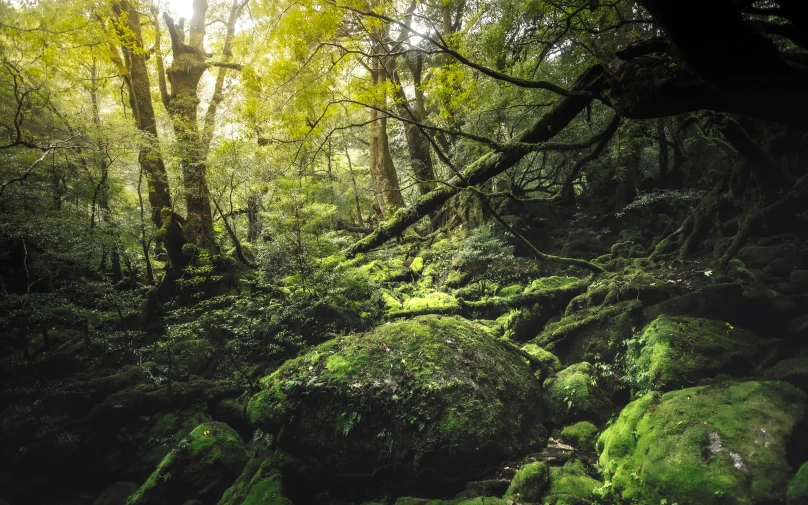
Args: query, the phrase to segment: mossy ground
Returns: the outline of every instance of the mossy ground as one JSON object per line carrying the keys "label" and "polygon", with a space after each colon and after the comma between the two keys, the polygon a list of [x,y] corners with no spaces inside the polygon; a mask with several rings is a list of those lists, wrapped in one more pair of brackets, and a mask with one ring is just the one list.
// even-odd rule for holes
{"label": "mossy ground", "polygon": [[550,485],[542,503],[546,505],[586,505],[599,503],[599,489],[604,485],[591,476],[592,470],[587,468],[581,460],[571,460],[562,466],[550,468]]}
{"label": "mossy ground", "polygon": [[662,501],[684,503],[750,504],[776,502],[784,499],[787,485],[793,473],[786,460],[787,442],[805,413],[806,395],[787,383],[750,381],[689,388],[664,394],[650,393],[629,404],[622,412],[618,420],[599,437],[598,445],[601,450],[600,463],[618,498],[628,503],[658,503]]}
{"label": "mossy ground", "polygon": [[517,472],[504,496],[505,500],[513,500],[519,502],[537,503],[546,490],[549,479],[549,468],[546,463],[537,461],[525,465]]}

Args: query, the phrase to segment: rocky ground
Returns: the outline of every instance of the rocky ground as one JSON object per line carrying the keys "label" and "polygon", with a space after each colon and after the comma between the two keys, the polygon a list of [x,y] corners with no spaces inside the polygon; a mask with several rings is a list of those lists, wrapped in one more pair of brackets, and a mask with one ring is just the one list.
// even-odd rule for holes
{"label": "rocky ground", "polygon": [[[372,284],[375,315],[347,302],[319,308],[312,325],[354,312],[364,331],[322,333],[321,338],[296,347],[289,360],[244,353],[211,334],[177,334],[168,353],[160,346],[162,330],[124,319],[99,327],[89,339],[78,329],[60,328],[34,340],[31,361],[15,355],[3,358],[0,503],[88,505],[207,504],[480,504],[807,504],[808,493],[808,240],[794,235],[764,237],[743,247],[725,272],[713,271],[708,261],[650,258],[631,242],[597,243],[582,255],[603,272],[539,262],[527,257],[460,264],[455,253],[469,237],[458,233],[402,243],[354,260],[332,259],[327,268],[360,276]],[[290,299],[290,287],[242,296]]]}

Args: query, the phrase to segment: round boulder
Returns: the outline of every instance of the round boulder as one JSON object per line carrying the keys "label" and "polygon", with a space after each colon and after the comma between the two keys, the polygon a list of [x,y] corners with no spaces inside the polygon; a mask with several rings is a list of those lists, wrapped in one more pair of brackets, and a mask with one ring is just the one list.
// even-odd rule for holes
{"label": "round boulder", "polygon": [[373,485],[393,488],[473,478],[475,471],[540,446],[547,440],[541,413],[541,387],[524,359],[487,333],[483,327],[461,318],[429,315],[385,324],[368,333],[331,340],[288,362],[262,382],[265,388],[250,400],[247,411],[251,423],[274,436],[278,446],[294,456],[320,463],[323,478],[364,478]]}

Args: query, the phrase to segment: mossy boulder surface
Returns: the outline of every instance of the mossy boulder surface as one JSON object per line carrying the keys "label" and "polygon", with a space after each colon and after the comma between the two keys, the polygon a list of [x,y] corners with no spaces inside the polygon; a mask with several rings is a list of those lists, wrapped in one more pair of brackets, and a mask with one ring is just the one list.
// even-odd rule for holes
{"label": "mossy boulder surface", "polygon": [[555,377],[548,378],[544,383],[545,402],[550,423],[557,426],[561,426],[570,421],[590,420],[602,423],[610,417],[614,407],[607,395],[596,383],[596,371],[590,363],[582,362],[573,365],[557,373]]}
{"label": "mossy boulder surface", "polygon": [[520,502],[538,503],[546,490],[549,480],[549,468],[546,463],[537,461],[524,465],[515,475],[504,497],[507,500],[512,500]]}
{"label": "mossy boulder surface", "polygon": [[598,490],[603,486],[601,482],[591,476],[586,465],[581,460],[571,460],[561,467],[551,467],[550,472],[550,487],[543,501],[544,505],[586,505],[599,503]]}
{"label": "mossy boulder surface", "polygon": [[332,340],[289,362],[262,381],[265,388],[251,399],[247,408],[250,422],[277,436],[277,444],[293,456],[301,454],[319,461],[330,474],[375,475],[374,484],[383,484],[385,471],[395,483],[402,484],[422,473],[437,479],[462,476],[469,480],[474,469],[540,446],[547,440],[541,413],[541,388],[524,359],[487,334],[482,327],[459,317],[424,316],[385,324],[368,333]]}
{"label": "mossy boulder surface", "polygon": [[802,465],[789,485],[787,492],[787,505],[808,505],[808,461]]}
{"label": "mossy boulder surface", "polygon": [[806,412],[806,394],[785,382],[759,382],[751,381],[689,388],[664,394],[650,393],[632,402],[623,409],[618,420],[599,437],[600,465],[619,499],[629,503],[658,503],[662,501],[693,504],[712,503],[742,505],[782,502],[793,471],[786,460],[786,447]]}
{"label": "mossy boulder surface", "polygon": [[741,376],[751,372],[758,348],[758,338],[753,334],[720,320],[661,315],[645,327],[639,338],[635,361],[636,382],[641,390],[667,391],[697,384],[700,380],[720,374]]}
{"label": "mossy boulder surface", "polygon": [[554,371],[561,370],[562,366],[560,360],[553,354],[535,344],[525,344],[521,349],[542,363],[547,369]]}
{"label": "mossy boulder surface", "polygon": [[599,430],[595,425],[589,422],[583,421],[564,427],[561,432],[561,438],[563,442],[585,451],[590,451],[594,448]]}
{"label": "mossy boulder surface", "polygon": [[217,501],[230,484],[238,477],[248,460],[246,448],[239,435],[229,425],[219,422],[209,422],[198,426],[174,449],[166,456],[144,484],[127,501],[127,505],[161,505],[169,503],[182,503],[188,500],[196,499],[206,503]]}
{"label": "mossy boulder surface", "polygon": [[230,488],[226,490],[218,505],[292,505],[292,502],[284,494],[279,458],[273,455],[265,458],[255,458],[248,463],[241,475]]}

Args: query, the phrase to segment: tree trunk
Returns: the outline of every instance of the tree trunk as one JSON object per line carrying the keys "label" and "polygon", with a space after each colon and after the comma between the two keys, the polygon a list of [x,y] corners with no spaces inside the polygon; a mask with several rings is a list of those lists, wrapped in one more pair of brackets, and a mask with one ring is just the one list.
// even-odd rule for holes
{"label": "tree trunk", "polygon": [[377,205],[382,218],[388,218],[396,209],[405,206],[401,193],[397,173],[390,153],[387,129],[386,100],[387,70],[379,58],[374,58],[371,76],[375,94],[377,98],[370,111],[371,127],[370,150],[370,170],[372,186],[374,191]]}

